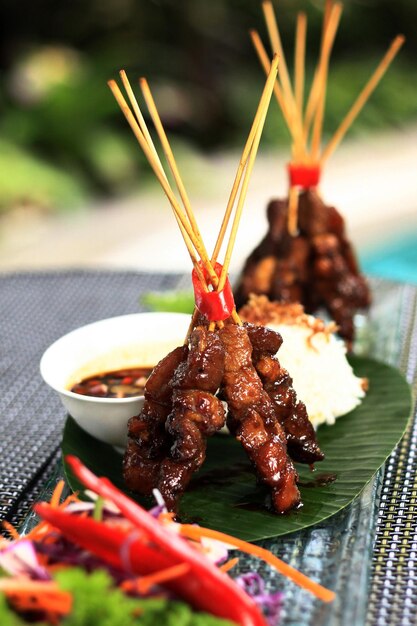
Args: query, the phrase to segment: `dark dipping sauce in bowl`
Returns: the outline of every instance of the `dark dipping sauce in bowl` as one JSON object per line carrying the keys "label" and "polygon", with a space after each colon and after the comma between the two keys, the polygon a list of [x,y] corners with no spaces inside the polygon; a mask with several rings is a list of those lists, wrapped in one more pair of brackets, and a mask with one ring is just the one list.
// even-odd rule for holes
{"label": "dark dipping sauce in bowl", "polygon": [[153,369],[152,367],[137,367],[117,370],[95,375],[84,379],[70,388],[70,391],[81,395],[106,398],[126,398],[143,395],[146,382]]}

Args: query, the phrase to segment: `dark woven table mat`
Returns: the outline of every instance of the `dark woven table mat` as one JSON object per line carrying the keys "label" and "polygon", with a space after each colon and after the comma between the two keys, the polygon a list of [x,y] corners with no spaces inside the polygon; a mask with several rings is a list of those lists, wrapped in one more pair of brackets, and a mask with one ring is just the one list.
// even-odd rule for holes
{"label": "dark woven table mat", "polygon": [[[181,276],[124,272],[65,271],[45,273],[7,274],[0,278],[0,517],[18,525],[55,471],[62,428],[66,414],[58,398],[43,382],[39,373],[39,360],[46,347],[56,339],[74,328],[101,318],[141,311],[140,294],[148,290],[164,290],[189,286],[189,278]],[[283,623],[292,625],[363,626],[367,612],[367,624],[378,626],[417,624],[417,603],[415,589],[417,582],[417,480],[417,421],[414,417],[406,436],[377,478],[351,508],[329,522],[327,526],[281,539],[273,547],[276,553],[314,577],[319,575],[317,568],[323,562],[329,568],[323,576],[328,585],[337,575],[338,602],[331,612],[323,612],[319,606],[308,609],[309,598],[304,598],[300,610],[288,610]],[[359,347],[361,351],[399,367],[416,389],[417,353],[417,288],[380,281],[372,281],[375,300],[370,315],[364,322],[364,335]],[[369,568],[363,567],[375,533],[375,538],[369,595],[366,590]],[[375,492],[380,509],[374,514]],[[291,601],[291,591],[286,592]]]}
{"label": "dark woven table mat", "polygon": [[66,413],[57,395],[44,384],[39,373],[39,361],[44,350],[56,339],[75,328],[98,319],[141,311],[140,294],[150,289],[161,290],[176,288],[181,282],[181,276],[130,272],[117,273],[111,272],[72,271],[59,273],[43,273],[11,274],[0,277],[0,519],[8,519],[18,524],[41,488],[60,441]]}
{"label": "dark woven table mat", "polygon": [[[415,405],[413,415],[406,434],[385,465],[379,501],[379,506],[374,544],[367,624],[378,626],[411,626],[417,624],[417,414]],[[391,328],[391,339],[387,344],[381,343],[379,350],[381,358],[399,367],[413,388],[414,400],[417,396],[417,287],[403,285],[398,294],[397,309],[400,313],[398,323],[387,314],[381,316]],[[391,308],[396,308],[392,301]]]}

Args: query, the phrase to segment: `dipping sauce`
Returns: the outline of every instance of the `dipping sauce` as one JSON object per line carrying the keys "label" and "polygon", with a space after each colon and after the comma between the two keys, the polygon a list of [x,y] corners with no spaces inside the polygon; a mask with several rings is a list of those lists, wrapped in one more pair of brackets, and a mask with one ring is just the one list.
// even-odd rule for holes
{"label": "dipping sauce", "polygon": [[137,367],[117,370],[95,375],[84,379],[70,388],[70,391],[82,395],[107,398],[125,398],[143,395],[146,382],[153,369],[152,367]]}

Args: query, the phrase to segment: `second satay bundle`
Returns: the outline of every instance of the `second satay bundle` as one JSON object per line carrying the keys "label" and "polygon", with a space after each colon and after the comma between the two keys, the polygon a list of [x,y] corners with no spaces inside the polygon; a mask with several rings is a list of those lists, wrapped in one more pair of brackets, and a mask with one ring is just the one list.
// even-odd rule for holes
{"label": "second satay bundle", "polygon": [[[288,71],[277,21],[271,1],[265,0],[262,5],[272,50],[280,56],[280,69],[274,92],[292,139],[291,160],[288,165],[289,190],[287,198],[271,201],[267,207],[268,233],[247,259],[236,293],[237,307],[243,306],[250,294],[266,294],[270,299],[285,302],[301,302],[309,313],[324,308],[339,327],[339,333],[350,346],[354,338],[354,316],[357,311],[368,307],[371,300],[368,284],[360,271],[352,245],[347,237],[344,220],[336,208],[327,205],[322,198],[319,186],[323,168],[375,88],[403,43],[405,37],[397,36],[332,137],[323,148],[322,137],[330,56],[341,16],[343,4],[327,0],[324,12],[320,53],[309,93],[305,96],[305,58],[307,22],[305,13],[298,13],[296,31],[294,77],[293,82]],[[269,57],[258,33],[252,30],[251,38],[262,66],[266,72],[270,65]]]}

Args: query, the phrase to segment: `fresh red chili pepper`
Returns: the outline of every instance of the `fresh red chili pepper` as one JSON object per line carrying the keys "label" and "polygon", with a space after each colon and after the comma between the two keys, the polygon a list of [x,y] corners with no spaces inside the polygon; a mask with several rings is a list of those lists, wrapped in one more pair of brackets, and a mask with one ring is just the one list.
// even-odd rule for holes
{"label": "fresh red chili pepper", "polygon": [[306,189],[317,186],[319,182],[321,173],[319,165],[306,165],[289,163],[287,166],[290,182],[290,186],[298,186],[304,189]]}
{"label": "fresh red chili pepper", "polygon": [[[235,307],[235,304],[232,290],[229,279],[227,277],[224,287],[221,291],[211,291],[205,292],[195,269],[192,270],[192,281],[194,290],[195,302],[198,309],[210,322],[218,321],[222,321],[230,317]],[[220,276],[222,269],[222,265],[216,262],[214,268],[216,275]],[[199,265],[207,282],[208,279],[208,273],[200,261]]]}
{"label": "fresh red chili pepper", "polygon": [[129,571],[133,574],[140,575],[147,575],[167,568],[177,564],[173,559],[150,546],[146,534],[138,532],[137,530],[129,531],[86,517],[66,512],[61,509],[55,509],[48,504],[42,503],[34,505],[34,510],[40,517],[59,530],[64,535],[80,547],[89,551],[116,568]]}
{"label": "fresh red chili pepper", "polygon": [[[165,566],[186,563],[190,566],[190,573],[175,580],[175,584],[182,587],[178,594],[188,598],[195,607],[232,621],[242,626],[266,626],[265,620],[255,603],[228,575],[222,572],[184,539],[161,525],[144,509],[121,492],[107,479],[96,477],[77,457],[68,454],[66,461],[77,479],[88,488],[116,505],[122,514],[137,528],[146,534],[151,544],[165,555],[170,562]],[[133,559],[134,549],[130,549],[130,558]]]}

